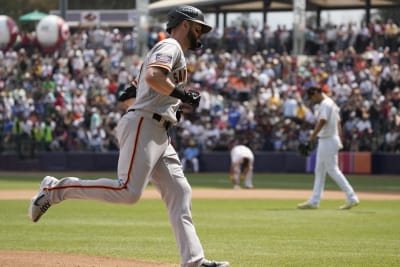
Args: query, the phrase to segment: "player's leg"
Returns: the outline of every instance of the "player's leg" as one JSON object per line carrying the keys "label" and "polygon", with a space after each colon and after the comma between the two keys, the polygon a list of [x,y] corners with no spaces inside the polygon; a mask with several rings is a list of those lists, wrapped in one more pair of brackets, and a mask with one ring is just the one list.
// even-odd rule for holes
{"label": "player's leg", "polygon": [[[123,117],[118,125],[119,141],[121,146],[118,164],[118,179],[101,178],[94,180],[84,180],[74,177],[67,177],[60,180],[46,177],[43,181],[40,189],[38,193],[32,200],[29,210],[29,215],[33,221],[37,221],[52,204],[56,204],[67,199],[87,199],[104,201],[114,203],[135,204],[139,199],[144,189],[148,182],[149,176],[158,159],[168,145],[168,139],[164,129],[158,125],[154,124],[150,119],[144,119],[138,116],[133,117],[126,115],[127,118]],[[150,131],[155,142],[148,142],[149,134]],[[143,153],[147,148],[151,153]]]}
{"label": "player's leg", "polygon": [[252,188],[254,187],[253,184],[252,180],[253,176],[253,168],[254,162],[250,161],[249,163],[249,167],[245,177],[244,184],[246,188]]}
{"label": "player's leg", "polygon": [[232,182],[234,186],[234,189],[240,189],[240,173],[241,175],[240,165],[238,164],[234,164],[233,167],[233,173],[232,177],[230,177]]}
{"label": "player's leg", "polygon": [[328,159],[327,160],[327,172],[329,175],[344,192],[346,196],[347,203],[354,203],[359,202],[358,198],[355,193],[353,188],[346,178],[342,172],[339,167],[338,160],[338,151],[339,147],[337,141],[338,140],[333,139],[332,138],[331,143],[332,141],[331,148],[327,154]]}
{"label": "player's leg", "polygon": [[196,173],[200,172],[199,171],[199,162],[198,158],[194,157],[196,158],[194,158],[191,160],[193,168],[193,171]]}
{"label": "player's leg", "polygon": [[319,206],[319,204],[323,195],[324,188],[325,184],[326,174],[326,159],[327,161],[325,150],[326,152],[326,145],[324,141],[319,140],[316,157],[316,164],[314,172],[314,180],[313,191],[311,196],[309,200],[309,203],[316,206]]}
{"label": "player's leg", "polygon": [[[121,203],[132,204],[138,201],[144,189],[148,182],[148,178],[152,168],[155,164],[156,160],[151,157],[160,157],[164,148],[156,145],[156,142],[148,142],[149,134],[145,134],[152,130],[154,134],[155,128],[149,119],[144,119],[137,116],[132,117],[128,114],[121,119],[118,125],[118,137],[120,145],[120,150],[118,164],[118,179],[114,179],[102,178],[94,180],[84,180],[74,177],[67,177],[62,179],[55,185],[48,189],[51,203],[57,203],[66,199],[88,199],[97,200],[115,203]],[[144,153],[145,147],[153,154]],[[168,139],[165,137],[164,143]],[[149,145],[154,147],[149,148]]]}
{"label": "player's leg", "polygon": [[186,178],[183,173],[181,164],[174,148],[170,145],[169,145],[163,156],[157,164],[151,176],[151,182],[157,187],[161,194],[163,200],[167,206],[170,222],[174,232],[181,256],[182,266],[195,266],[194,264],[204,258],[204,253],[199,239],[197,235],[193,224],[191,212],[191,188]]}

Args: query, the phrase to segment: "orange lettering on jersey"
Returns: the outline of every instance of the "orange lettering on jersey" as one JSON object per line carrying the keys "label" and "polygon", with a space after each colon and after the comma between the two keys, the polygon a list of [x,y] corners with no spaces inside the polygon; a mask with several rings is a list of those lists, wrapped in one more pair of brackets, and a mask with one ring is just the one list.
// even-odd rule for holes
{"label": "orange lettering on jersey", "polygon": [[187,80],[187,71],[186,69],[182,69],[180,70],[179,70],[173,73],[173,78],[175,83],[178,84],[176,83],[186,82]]}

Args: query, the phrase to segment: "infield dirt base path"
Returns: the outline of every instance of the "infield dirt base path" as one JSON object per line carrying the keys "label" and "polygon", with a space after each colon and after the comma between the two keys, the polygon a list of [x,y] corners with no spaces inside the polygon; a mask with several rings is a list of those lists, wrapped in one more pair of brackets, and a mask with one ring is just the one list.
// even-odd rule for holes
{"label": "infield dirt base path", "polygon": [[[115,258],[84,255],[23,251],[0,251],[0,267],[96,267],[176,267],[180,265],[172,264]],[[196,199],[287,199],[297,199],[306,200],[311,194],[311,190],[289,190],[267,189],[236,190],[230,189],[193,189],[193,198]],[[29,199],[38,192],[35,190],[0,190],[0,200],[8,200]],[[361,200],[400,200],[400,194],[390,193],[356,192]],[[324,199],[344,199],[344,194],[340,191],[324,191]],[[143,199],[160,199],[159,193],[153,189],[146,189],[142,197]]]}
{"label": "infield dirt base path", "polygon": [[27,251],[0,251],[0,266],[3,267],[176,267],[179,265],[167,264],[165,263],[149,262],[137,260],[122,259],[107,257],[94,256],[71,254],[51,253]]}
{"label": "infield dirt base path", "polygon": [[[273,199],[307,199],[311,194],[311,190],[294,190],[272,189],[242,189],[238,190],[230,189],[193,189],[192,195],[194,199]],[[0,200],[8,200],[29,199],[37,193],[37,190],[0,190]],[[356,192],[360,199],[381,200],[400,200],[400,194],[392,193],[361,192],[360,192]],[[345,199],[344,193],[340,191],[324,191],[323,199]],[[142,199],[160,199],[160,194],[155,189],[146,189],[143,194]]]}

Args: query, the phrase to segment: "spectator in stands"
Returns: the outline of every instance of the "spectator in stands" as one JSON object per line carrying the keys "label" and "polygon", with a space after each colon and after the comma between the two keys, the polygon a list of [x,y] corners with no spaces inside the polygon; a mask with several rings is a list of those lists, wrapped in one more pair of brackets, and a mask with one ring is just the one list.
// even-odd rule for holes
{"label": "spectator in stands", "polygon": [[388,20],[385,26],[385,46],[387,46],[391,51],[395,51],[398,47],[398,42],[397,37],[398,39],[399,30],[397,25],[392,19],[388,19]]}
{"label": "spectator in stands", "polygon": [[[315,56],[304,61],[294,60],[283,52],[292,48],[283,42],[288,31],[282,28],[276,31],[267,27],[261,29],[267,51],[251,52],[258,44],[258,34],[254,27],[234,26],[225,29],[223,39],[229,43],[218,40],[218,30],[204,37],[220,50],[210,49],[200,56],[195,53],[188,55],[188,79],[195,88],[201,87],[205,102],[201,107],[204,111],[200,118],[186,118],[189,129],[204,127],[198,141],[204,149],[228,149],[225,137],[239,136],[249,140],[255,150],[272,149],[272,135],[283,139],[274,139],[278,149],[291,149],[286,136],[299,134],[292,128],[298,125],[285,124],[284,103],[292,85],[300,88],[308,81],[327,81],[333,100],[341,107],[344,124],[353,110],[359,120],[366,109],[370,116],[372,135],[369,140],[373,143],[368,149],[386,149],[384,135],[396,126],[399,110],[399,99],[396,89],[400,82],[399,68],[400,58],[398,26],[392,21],[385,24],[378,20],[367,28],[357,29],[354,24],[338,25],[336,43],[332,43],[333,29],[316,29],[308,28],[306,52]],[[131,32],[114,31],[106,28],[83,29],[74,33],[64,46],[49,58],[32,43],[27,41],[32,33],[22,33],[24,44],[0,54],[0,91],[3,96],[2,123],[6,124],[8,119],[13,121],[19,111],[31,126],[33,121],[29,116],[33,107],[40,122],[56,114],[55,124],[64,123],[63,116],[72,116],[71,121],[64,130],[69,133],[65,145],[68,149],[73,142],[76,149],[88,149],[82,129],[90,125],[90,112],[94,106],[98,110],[97,125],[108,132],[109,114],[115,114],[119,71],[122,62],[137,62],[126,67],[129,81],[137,73],[140,60],[138,54],[126,55],[122,42]],[[234,101],[241,116],[234,128],[229,125],[229,109]],[[359,132],[352,128],[349,136],[358,136],[358,140],[349,138],[349,143],[345,143],[345,149],[349,149],[350,140],[355,144],[360,142]],[[355,40],[359,35],[370,37],[370,42],[365,47]],[[329,47],[337,47],[331,54],[323,43],[325,37],[331,41]],[[213,141],[206,144],[205,133],[213,135]],[[312,122],[312,112],[306,112],[305,121]],[[246,40],[239,45],[237,39],[243,35]],[[50,130],[53,135],[57,125],[53,125]],[[301,97],[294,96],[295,101],[305,100]],[[107,134],[105,144],[112,138]],[[278,131],[284,124],[286,131]],[[235,81],[231,78],[236,76],[241,78]],[[352,146],[361,149],[362,144]],[[191,122],[198,119],[199,125]],[[178,145],[182,141],[172,140]],[[178,134],[171,137],[182,138]],[[246,116],[254,113],[253,118]],[[310,41],[313,45],[310,50]]]}
{"label": "spectator in stands", "polygon": [[399,127],[395,128],[389,129],[391,130],[384,135],[385,141],[385,147],[383,148],[385,151],[394,152],[399,152],[400,150],[400,140]]}

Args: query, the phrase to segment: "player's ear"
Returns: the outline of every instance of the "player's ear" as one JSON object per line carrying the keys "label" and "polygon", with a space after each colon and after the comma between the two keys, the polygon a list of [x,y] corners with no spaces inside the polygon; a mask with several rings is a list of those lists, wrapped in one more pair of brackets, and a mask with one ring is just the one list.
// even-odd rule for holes
{"label": "player's ear", "polygon": [[190,21],[186,20],[183,20],[182,22],[183,26],[184,29],[189,30],[191,25]]}

